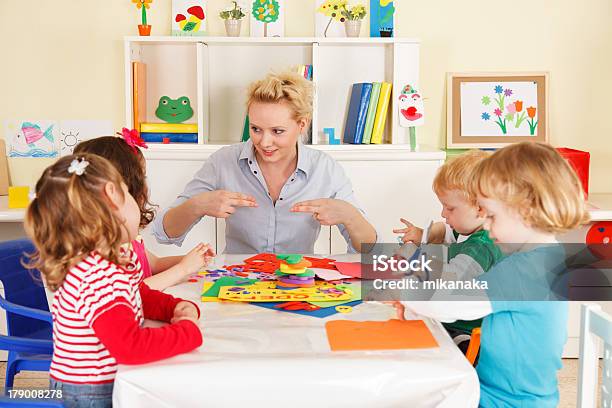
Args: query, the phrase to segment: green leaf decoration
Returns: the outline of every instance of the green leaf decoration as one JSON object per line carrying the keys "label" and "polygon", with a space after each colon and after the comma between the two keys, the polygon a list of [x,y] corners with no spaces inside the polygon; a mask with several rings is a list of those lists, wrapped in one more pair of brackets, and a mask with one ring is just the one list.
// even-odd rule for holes
{"label": "green leaf decoration", "polygon": [[280,10],[280,6],[276,0],[255,0],[252,5],[252,14],[256,21],[265,23],[269,23],[277,21],[279,17]]}
{"label": "green leaf decoration", "polygon": [[196,23],[192,22],[187,22],[183,28],[183,31],[193,31],[196,25]]}

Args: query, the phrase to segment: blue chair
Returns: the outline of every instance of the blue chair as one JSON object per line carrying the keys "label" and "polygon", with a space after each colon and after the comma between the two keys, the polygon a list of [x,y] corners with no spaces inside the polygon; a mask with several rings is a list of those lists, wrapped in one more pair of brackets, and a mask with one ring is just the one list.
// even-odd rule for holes
{"label": "blue chair", "polygon": [[8,358],[6,370],[5,393],[13,386],[14,376],[22,370],[41,371],[48,371],[53,351],[52,334],[52,317],[49,311],[48,304],[43,284],[38,270],[29,270],[24,267],[21,262],[27,260],[25,253],[34,253],[34,247],[30,241],[26,239],[0,242],[0,279],[4,288],[5,297],[0,297],[0,306],[6,311],[7,329],[8,335],[0,335],[0,349],[8,351]]}
{"label": "blue chair", "polygon": [[4,397],[0,397],[0,407],[7,408],[63,408],[64,406],[61,400],[53,399],[49,400],[37,399],[25,399]]}

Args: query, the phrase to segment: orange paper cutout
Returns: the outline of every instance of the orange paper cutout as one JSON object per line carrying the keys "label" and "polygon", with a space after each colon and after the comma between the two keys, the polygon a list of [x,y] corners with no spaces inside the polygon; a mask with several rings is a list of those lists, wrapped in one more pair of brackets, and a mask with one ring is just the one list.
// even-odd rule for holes
{"label": "orange paper cutout", "polygon": [[362,321],[336,320],[327,322],[325,326],[331,351],[368,350],[418,349],[440,347],[423,320],[399,320],[393,319],[388,321]]}

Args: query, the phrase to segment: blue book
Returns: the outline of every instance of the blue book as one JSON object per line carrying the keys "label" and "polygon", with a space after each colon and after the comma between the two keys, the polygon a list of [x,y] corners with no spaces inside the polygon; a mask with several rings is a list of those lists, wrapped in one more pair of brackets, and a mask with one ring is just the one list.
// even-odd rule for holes
{"label": "blue book", "polygon": [[353,143],[358,144],[362,144],[367,115],[370,99],[371,94],[373,86],[371,83],[365,83],[362,88],[357,121],[356,130]]}
{"label": "blue book", "polygon": [[198,143],[198,133],[161,133],[145,132],[141,132],[140,135],[145,142],[154,143],[163,143],[163,139],[168,138],[171,143]]}
{"label": "blue book", "polygon": [[365,83],[356,83],[352,85],[352,89],[347,116],[344,129],[343,143],[355,143],[355,137],[360,108],[360,104],[362,92]]}

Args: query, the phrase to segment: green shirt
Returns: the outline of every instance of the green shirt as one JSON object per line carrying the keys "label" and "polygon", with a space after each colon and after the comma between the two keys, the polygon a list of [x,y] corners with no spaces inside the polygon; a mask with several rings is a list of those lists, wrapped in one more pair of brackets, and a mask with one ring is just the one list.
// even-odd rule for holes
{"label": "green shirt", "polygon": [[[492,266],[500,260],[503,256],[502,252],[489,236],[488,232],[485,230],[480,230],[470,235],[464,242],[450,244],[448,251],[448,258],[449,262],[458,255],[466,255],[470,257],[479,264],[484,272],[488,271]],[[456,231],[453,231],[456,240],[459,235]]]}
{"label": "green shirt", "polygon": [[[493,241],[486,230],[480,230],[470,235],[465,241],[450,244],[448,250],[448,258],[449,262],[459,255],[464,255],[473,259],[482,269],[485,273],[495,264],[503,258],[503,254],[497,245]],[[444,326],[448,329],[452,329],[467,333],[471,333],[472,329],[481,326],[482,319],[471,321],[458,320],[452,323],[445,323]],[[459,235],[455,230],[453,234],[456,240]]]}

